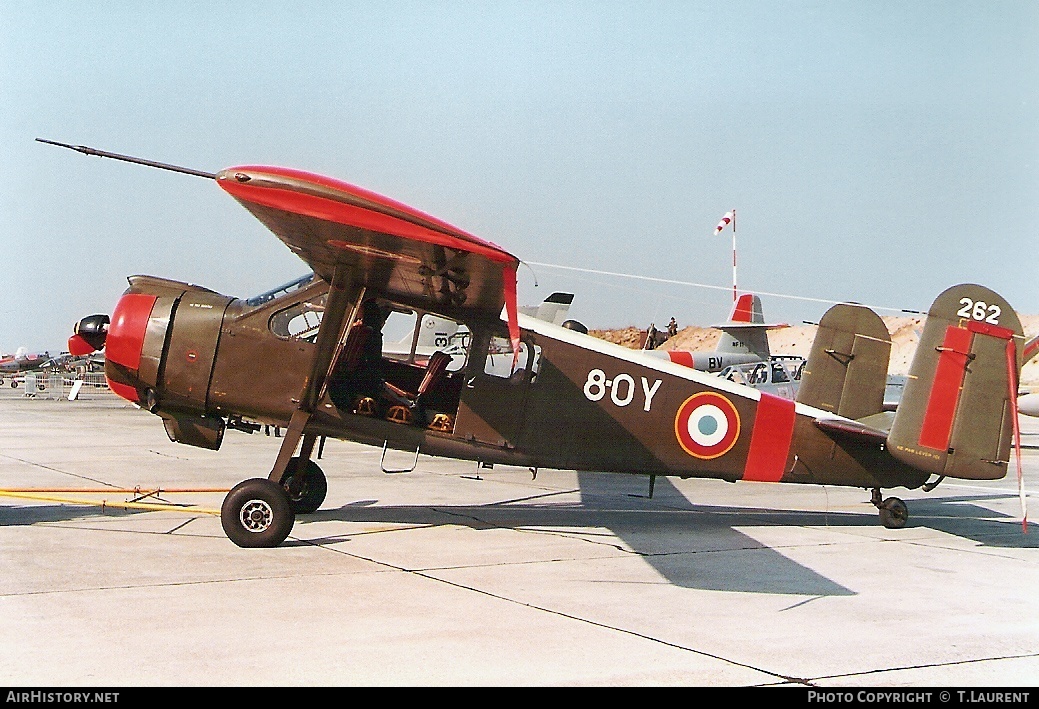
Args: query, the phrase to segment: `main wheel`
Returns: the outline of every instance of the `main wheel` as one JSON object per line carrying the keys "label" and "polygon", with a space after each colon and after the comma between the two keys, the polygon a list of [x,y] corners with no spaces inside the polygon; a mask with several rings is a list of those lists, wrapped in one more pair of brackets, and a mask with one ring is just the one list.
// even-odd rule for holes
{"label": "main wheel", "polygon": [[221,522],[223,529],[230,540],[240,547],[251,548],[268,548],[278,546],[289,534],[293,526],[295,517],[290,500],[282,487],[267,479],[257,478],[241,482],[227,494],[221,508]]}
{"label": "main wheel", "polygon": [[327,493],[327,480],[320,467],[312,460],[307,460],[303,471],[301,480],[296,484],[300,485],[293,494],[294,487],[293,482],[300,468],[300,457],[295,457],[290,460],[282,481],[282,486],[287,492],[293,512],[297,514],[308,514],[316,511],[324,501]]}
{"label": "main wheel", "polygon": [[884,500],[879,509],[880,520],[885,527],[891,529],[900,529],[905,526],[908,518],[908,509],[905,503],[900,499],[895,497],[891,497]]}

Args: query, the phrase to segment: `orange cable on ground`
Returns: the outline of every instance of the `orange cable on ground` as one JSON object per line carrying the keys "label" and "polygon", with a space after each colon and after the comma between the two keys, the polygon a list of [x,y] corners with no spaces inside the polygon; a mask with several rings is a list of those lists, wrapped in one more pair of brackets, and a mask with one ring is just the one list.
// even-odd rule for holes
{"label": "orange cable on ground", "polygon": [[[101,493],[120,492],[128,492],[140,494],[140,490],[114,490],[110,488],[105,488],[100,490],[82,489],[58,489],[28,488],[26,489],[0,489],[0,497],[7,497],[32,500],[56,502],[63,504],[86,506],[100,506],[103,510],[110,507],[124,510],[135,509],[149,511],[177,511],[198,514],[219,515],[221,510],[190,505],[165,504],[129,501],[89,500],[91,499],[59,497],[40,493],[57,492]],[[180,490],[195,492],[226,492],[226,489],[206,488]]]}

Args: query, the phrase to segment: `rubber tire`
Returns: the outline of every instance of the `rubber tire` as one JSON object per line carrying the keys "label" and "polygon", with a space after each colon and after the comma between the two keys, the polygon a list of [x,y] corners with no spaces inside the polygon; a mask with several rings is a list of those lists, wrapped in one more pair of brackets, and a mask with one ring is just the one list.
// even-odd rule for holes
{"label": "rubber tire", "polygon": [[880,519],[884,527],[891,529],[900,529],[905,527],[908,517],[908,509],[905,503],[900,499],[895,497],[891,497],[884,500],[879,510]]}
{"label": "rubber tire", "polygon": [[[292,509],[295,514],[309,514],[315,512],[322,505],[327,493],[327,480],[321,468],[312,460],[308,460],[303,475],[303,485],[297,496],[288,495]],[[288,492],[290,483],[299,467],[300,457],[295,457],[290,460],[282,480],[282,487]]]}
{"label": "rubber tire", "polygon": [[11,388],[17,388],[17,384],[18,385],[16,380],[12,380],[10,384]]}
{"label": "rubber tire", "polygon": [[[226,496],[221,508],[221,523],[226,536],[240,548],[274,548],[285,540],[294,525],[295,516],[288,496],[282,487],[265,478],[256,478],[243,481],[234,487]],[[262,516],[266,513],[267,519],[256,520],[255,529],[248,528],[242,520],[243,511],[250,510]]]}

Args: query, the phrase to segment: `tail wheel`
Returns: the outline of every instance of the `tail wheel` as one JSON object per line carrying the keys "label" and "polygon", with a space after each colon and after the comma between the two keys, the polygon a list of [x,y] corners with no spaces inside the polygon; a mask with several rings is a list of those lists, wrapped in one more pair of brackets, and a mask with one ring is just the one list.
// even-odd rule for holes
{"label": "tail wheel", "polygon": [[221,508],[221,523],[224,531],[230,540],[240,547],[251,548],[269,548],[278,546],[289,534],[293,526],[295,517],[290,500],[282,487],[264,478],[242,481],[227,494]]}
{"label": "tail wheel", "polygon": [[313,461],[308,459],[303,469],[301,480],[295,480],[301,468],[301,461],[300,457],[294,457],[290,461],[282,480],[282,486],[287,493],[294,514],[307,514],[315,512],[322,505],[327,493],[327,480],[321,468]]}
{"label": "tail wheel", "polygon": [[879,509],[880,520],[885,527],[891,529],[900,529],[905,526],[908,518],[908,509],[905,503],[900,499],[895,497],[891,497],[884,500]]}

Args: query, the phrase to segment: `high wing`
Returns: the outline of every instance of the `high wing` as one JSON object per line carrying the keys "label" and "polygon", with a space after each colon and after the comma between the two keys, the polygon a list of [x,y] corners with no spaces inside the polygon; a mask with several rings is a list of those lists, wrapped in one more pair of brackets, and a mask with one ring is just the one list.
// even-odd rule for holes
{"label": "high wing", "polygon": [[456,317],[475,314],[497,317],[505,306],[514,347],[518,351],[519,332],[516,314],[516,271],[519,259],[495,245],[403,204],[345,182],[302,171],[278,167],[246,166],[228,168],[216,174],[217,183],[271,230],[320,277],[331,284],[336,269],[347,268],[356,283],[399,302]]}

